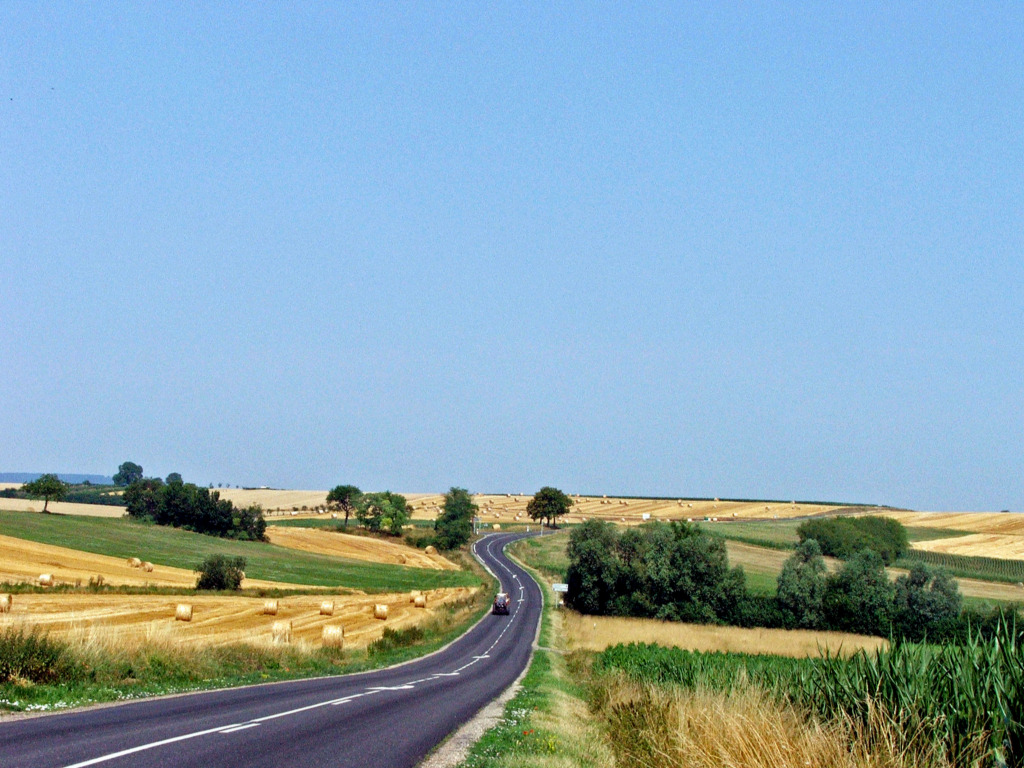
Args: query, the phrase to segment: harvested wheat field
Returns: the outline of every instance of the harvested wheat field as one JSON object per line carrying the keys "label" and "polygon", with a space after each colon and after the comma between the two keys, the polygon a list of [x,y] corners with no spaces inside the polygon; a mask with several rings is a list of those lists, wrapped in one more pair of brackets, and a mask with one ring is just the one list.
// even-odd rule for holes
{"label": "harvested wheat field", "polygon": [[1024,535],[977,534],[915,542],[912,547],[920,550],[967,556],[975,556],[1006,559],[1024,560]]}
{"label": "harvested wheat field", "polygon": [[[0,582],[34,583],[42,573],[52,574],[56,584],[86,584],[91,579],[101,575],[105,584],[113,586],[162,586],[194,588],[197,576],[193,571],[165,566],[155,565],[150,573],[139,567],[131,567],[127,560],[0,535]],[[300,585],[250,579],[246,579],[243,586],[257,588],[293,588]]]}
{"label": "harvested wheat field", "polygon": [[220,494],[220,498],[231,501],[235,506],[246,507],[253,504],[259,504],[266,510],[276,510],[289,511],[296,507],[300,511],[304,506],[309,510],[326,507],[327,490],[294,490],[219,488],[214,490]]}
{"label": "harvested wheat field", "polygon": [[[777,519],[822,514],[838,508],[834,506],[787,503],[757,502],[705,501],[681,499],[644,499],[613,497],[573,496],[573,507],[564,520],[570,524],[590,519],[609,520],[620,524],[635,525],[644,522],[644,515],[653,520],[701,520],[714,517],[720,519]],[[527,522],[526,507],[532,495],[476,495],[473,500],[479,506],[483,521],[515,522],[517,515],[521,522]],[[413,506],[414,517],[432,519],[438,513],[442,496],[420,498]]]}
{"label": "harvested wheat field", "polygon": [[[442,605],[470,598],[475,590],[462,587],[427,590],[427,608],[415,608],[407,592],[368,596],[356,595],[334,596],[334,615],[322,615],[320,611],[323,595],[279,597],[276,615],[263,615],[264,598],[235,596],[168,596],[52,593],[18,595],[10,613],[0,615],[0,630],[9,626],[37,627],[58,636],[73,639],[134,644],[157,638],[202,646],[239,643],[272,644],[272,627],[275,622],[292,622],[292,641],[319,646],[324,625],[344,625],[346,647],[363,647],[381,636],[385,627],[394,629],[412,626],[430,616]],[[182,603],[193,606],[191,621],[176,621],[176,609]],[[374,604],[387,604],[388,620],[384,622],[373,619]]]}
{"label": "harvested wheat field", "polygon": [[274,526],[267,527],[267,534],[272,544],[308,552],[366,561],[406,565],[410,567],[449,570],[458,570],[458,566],[438,554],[428,555],[423,550],[397,543],[369,537],[345,534],[321,529]]}
{"label": "harvested wheat field", "polygon": [[[118,506],[51,501],[47,508],[48,513],[71,515],[80,515],[98,517],[122,517],[127,513],[124,507]],[[32,500],[0,498],[0,510],[9,511],[43,512],[44,500]]]}
{"label": "harvested wheat field", "polygon": [[826,650],[833,654],[849,655],[860,649],[871,651],[888,645],[887,641],[881,638],[836,632],[729,627],[660,621],[652,619],[583,616],[571,611],[564,611],[563,624],[569,650],[583,649],[599,651],[618,643],[654,643],[697,651],[716,651],[755,654],[769,654],[799,658],[817,656]]}
{"label": "harvested wheat field", "polygon": [[905,526],[935,528],[980,533],[1024,536],[1024,513],[996,513],[962,512],[951,513],[939,512],[906,512],[888,511],[883,514],[897,520]]}

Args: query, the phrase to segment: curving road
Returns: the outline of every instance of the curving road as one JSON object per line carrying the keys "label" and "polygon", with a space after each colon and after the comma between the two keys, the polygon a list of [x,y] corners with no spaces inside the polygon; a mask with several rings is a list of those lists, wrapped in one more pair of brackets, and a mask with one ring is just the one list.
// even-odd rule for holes
{"label": "curving road", "polygon": [[0,723],[0,765],[4,768],[125,768],[142,764],[150,768],[251,768],[310,765],[360,768],[414,766],[436,745],[517,679],[530,658],[542,607],[541,590],[528,574],[504,556],[503,547],[524,534],[494,534],[478,540],[473,552],[499,579],[514,603],[509,616],[488,616],[458,640],[433,655],[392,668],[353,675],[272,684],[169,697]]}

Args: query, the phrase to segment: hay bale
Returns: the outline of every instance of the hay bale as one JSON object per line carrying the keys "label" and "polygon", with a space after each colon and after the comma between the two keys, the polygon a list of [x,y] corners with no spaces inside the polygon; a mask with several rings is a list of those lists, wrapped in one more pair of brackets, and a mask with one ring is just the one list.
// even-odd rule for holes
{"label": "hay bale", "polygon": [[501,529],[501,525],[497,523],[493,523],[495,524],[492,524],[492,529],[496,531],[502,530]]}
{"label": "hay bale", "polygon": [[411,590],[410,595],[410,603],[415,603],[416,599],[422,595],[422,592],[419,590]]}
{"label": "hay bale", "polygon": [[132,557],[127,560],[127,565],[133,568],[137,568],[142,566],[142,562],[138,557]]}
{"label": "hay bale", "polygon": [[327,625],[322,628],[322,646],[327,647],[341,649],[344,647],[344,626],[339,626]]}
{"label": "hay bale", "polygon": [[13,599],[11,594],[0,594],[0,613],[6,613],[10,612],[12,604],[12,599]]}
{"label": "hay bale", "polygon": [[425,549],[425,553],[428,555],[437,555],[437,548],[432,545],[428,545]]}
{"label": "hay bale", "polygon": [[[1023,589],[1024,589],[1024,582],[1018,582],[1017,585],[1018,588]],[[10,599],[10,595],[8,595],[8,600]]]}
{"label": "hay bale", "polygon": [[148,573],[153,572],[154,568],[153,563],[146,561],[148,562],[143,562],[141,567],[143,571]]}
{"label": "hay bale", "polygon": [[375,619],[384,620],[388,618],[388,604],[376,604],[374,607],[374,612],[373,614]]}
{"label": "hay bale", "polygon": [[52,587],[54,584],[54,580],[52,574],[41,574],[38,578],[38,582],[40,586],[47,587]]}
{"label": "hay bale", "polygon": [[280,621],[276,621],[272,624],[271,633],[274,644],[282,643],[287,644],[291,642],[292,630],[292,622],[289,620],[284,620]]}
{"label": "hay bale", "polygon": [[278,612],[278,602],[275,598],[275,600],[265,600],[262,611],[263,615],[276,615]]}
{"label": "hay bale", "polygon": [[423,595],[415,596],[414,605],[415,608],[426,608],[426,597]]}
{"label": "hay bale", "polygon": [[175,612],[175,620],[178,621],[191,622],[193,615],[193,606],[190,604],[177,604]]}
{"label": "hay bale", "polygon": [[406,564],[407,562],[407,557],[403,554],[399,554],[397,557],[398,562],[401,564]]}
{"label": "hay bale", "polygon": [[320,615],[332,616],[334,612],[335,605],[334,601],[322,601],[320,605],[319,611]]}

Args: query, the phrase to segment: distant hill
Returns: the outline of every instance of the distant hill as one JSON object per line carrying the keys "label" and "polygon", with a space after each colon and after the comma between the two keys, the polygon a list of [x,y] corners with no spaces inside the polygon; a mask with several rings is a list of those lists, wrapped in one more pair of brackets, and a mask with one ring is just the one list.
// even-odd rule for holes
{"label": "distant hill", "polygon": [[[108,485],[113,484],[112,477],[106,476],[87,474],[61,473],[57,473],[59,478],[65,482],[73,484],[79,484],[88,481],[93,484],[101,484]],[[45,473],[4,473],[0,472],[0,483],[23,483],[33,481]]]}

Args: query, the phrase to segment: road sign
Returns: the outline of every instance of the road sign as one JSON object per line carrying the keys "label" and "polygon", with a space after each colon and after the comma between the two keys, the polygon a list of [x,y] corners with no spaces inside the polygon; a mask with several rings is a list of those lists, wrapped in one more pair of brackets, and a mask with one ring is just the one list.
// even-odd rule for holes
{"label": "road sign", "polygon": [[567,593],[568,589],[568,584],[562,583],[553,583],[552,586],[552,590],[557,593]]}

